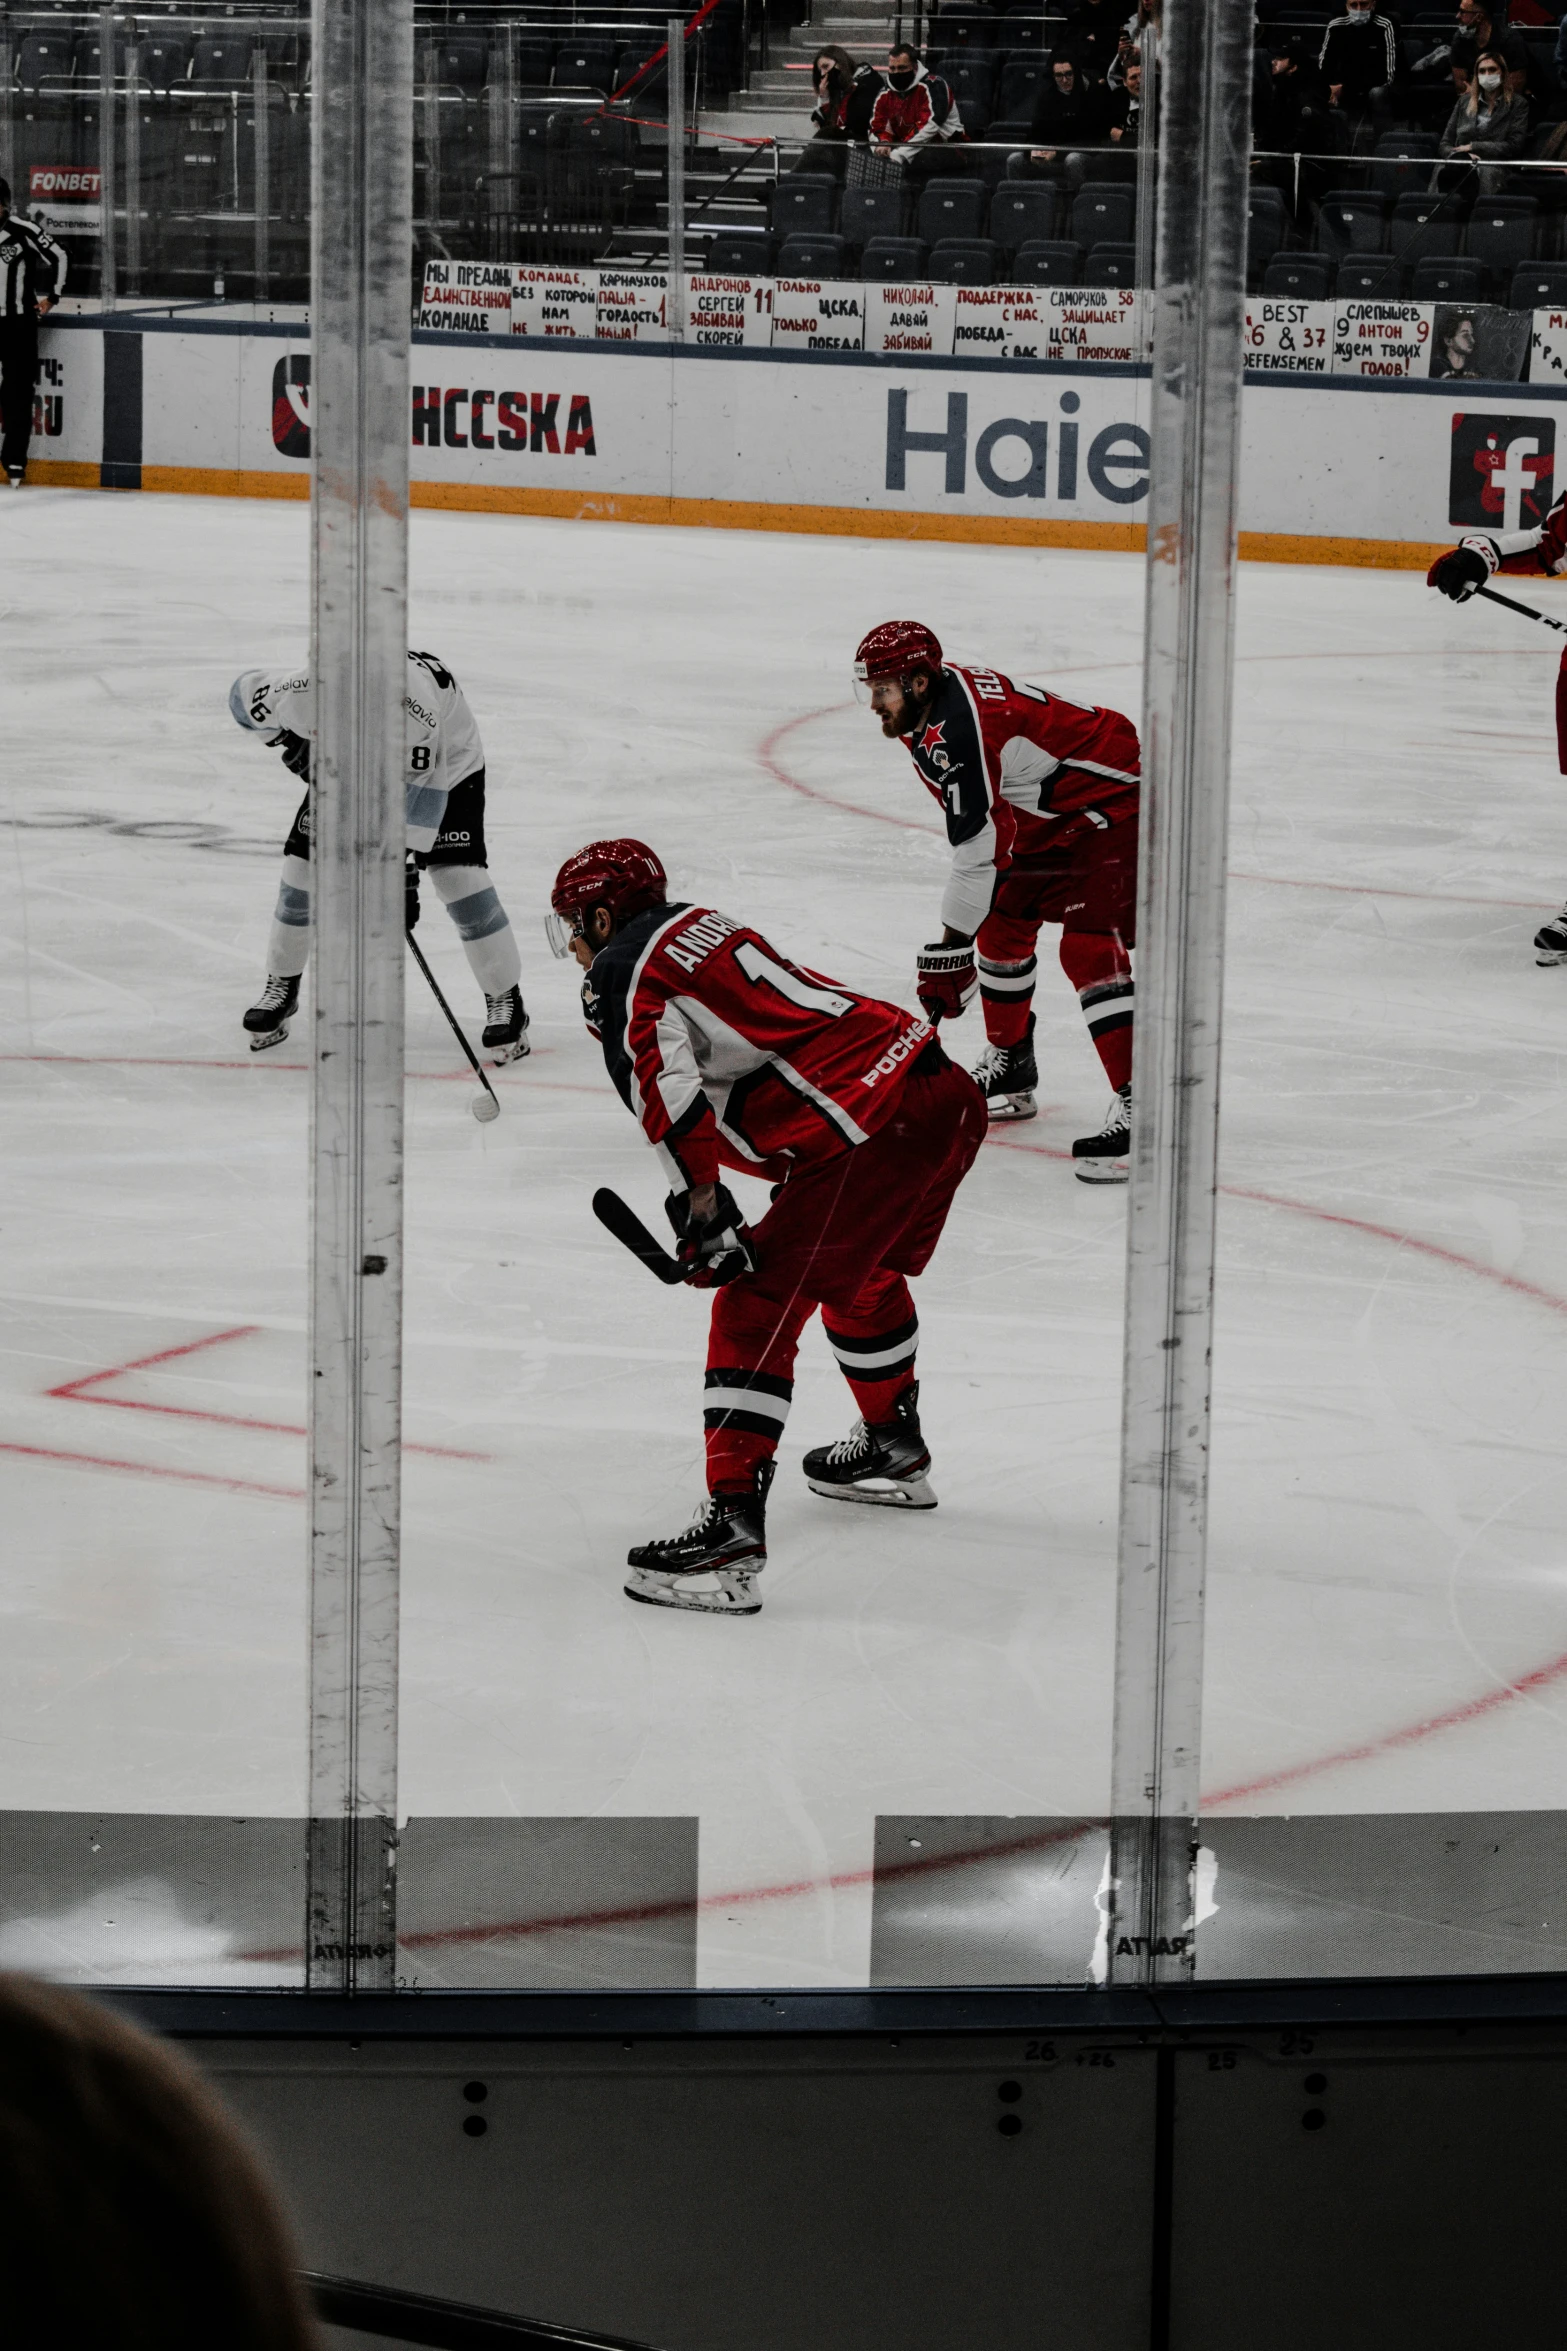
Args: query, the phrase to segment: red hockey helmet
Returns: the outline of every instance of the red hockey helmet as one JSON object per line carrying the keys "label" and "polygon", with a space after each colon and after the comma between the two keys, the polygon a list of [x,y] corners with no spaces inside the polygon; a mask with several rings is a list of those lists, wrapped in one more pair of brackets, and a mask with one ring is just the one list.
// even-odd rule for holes
{"label": "red hockey helmet", "polygon": [[890,679],[904,680],[922,668],[935,678],[943,668],[943,650],[934,632],[922,623],[898,620],[879,624],[862,639],[855,653],[854,678],[862,699],[868,698],[868,689],[878,682]]}
{"label": "red hockey helmet", "polygon": [[550,898],[555,917],[547,926],[549,941],[557,957],[567,955],[573,928],[587,910],[600,905],[608,907],[618,924],[647,908],[664,904],[667,894],[667,874],[654,850],[634,838],[616,838],[592,842],[564,862],[557,875]]}

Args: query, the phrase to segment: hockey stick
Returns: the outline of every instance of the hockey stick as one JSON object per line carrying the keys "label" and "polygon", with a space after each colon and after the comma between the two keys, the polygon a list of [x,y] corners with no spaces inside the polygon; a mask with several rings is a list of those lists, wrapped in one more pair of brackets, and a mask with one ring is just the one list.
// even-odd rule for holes
{"label": "hockey stick", "polygon": [[1483,597],[1560,633],[1567,634],[1567,622],[1547,615],[1537,609],[1482,585],[1476,592]]}
{"label": "hockey stick", "polygon": [[486,1114],[489,1119],[499,1115],[500,1105],[493,1088],[463,1030],[456,1019],[411,931],[405,933],[407,944],[429,987],[480,1083],[494,1108]]}
{"label": "hockey stick", "polygon": [[592,1211],[604,1227],[666,1285],[682,1283],[684,1276],[675,1258],[664,1249],[625,1202],[612,1190],[600,1187],[592,1196]]}

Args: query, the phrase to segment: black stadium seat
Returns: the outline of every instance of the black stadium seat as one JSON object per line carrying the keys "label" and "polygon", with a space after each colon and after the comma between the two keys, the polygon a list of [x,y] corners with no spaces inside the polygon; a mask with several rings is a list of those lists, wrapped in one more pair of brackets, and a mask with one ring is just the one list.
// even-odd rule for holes
{"label": "black stadium seat", "polygon": [[770,227],[775,235],[808,234],[828,234],[833,233],[838,184],[833,178],[823,175],[792,174],[776,182],[770,202]]}
{"label": "black stadium seat", "polygon": [[1510,292],[1510,305],[1513,309],[1556,308],[1567,307],[1567,262],[1530,263],[1515,269]]}
{"label": "black stadium seat", "polygon": [[924,277],[927,273],[927,252],[923,241],[916,238],[873,237],[866,243],[859,265],[860,274],[866,282],[890,282]]}
{"label": "black stadium seat", "polygon": [[1389,251],[1407,265],[1455,246],[1460,238],[1454,198],[1428,193],[1410,192],[1397,199],[1389,226]]}
{"label": "black stadium seat", "polygon": [[1277,255],[1264,272],[1261,291],[1265,297],[1299,300],[1328,299],[1332,290],[1332,266],[1326,256],[1320,254],[1291,253]]}
{"label": "black stadium seat", "polygon": [[1108,286],[1129,287],[1136,284],[1136,248],[1130,244],[1101,243],[1089,250],[1085,263],[1085,284],[1095,288]]}
{"label": "black stadium seat", "polygon": [[1072,238],[1088,249],[1101,243],[1125,244],[1133,241],[1135,217],[1135,190],[1115,183],[1089,182],[1080,188],[1071,206],[1070,227]]}
{"label": "black stadium seat", "polygon": [[1388,199],[1376,190],[1338,189],[1323,196],[1317,221],[1316,248],[1336,262],[1349,257],[1381,252],[1387,247]]}
{"label": "black stadium seat", "polygon": [[433,44],[426,61],[425,71],[442,84],[458,88],[466,95],[476,95],[486,79],[489,63],[489,46],[483,35],[463,35],[453,34]]}
{"label": "black stadium seat", "polygon": [[774,244],[771,235],[726,230],[717,232],[710,238],[707,249],[706,268],[709,273],[734,273],[756,277],[767,276],[773,273]]}
{"label": "black stadium seat", "polygon": [[972,240],[983,236],[989,193],[980,179],[938,177],[929,181],[920,194],[914,224],[915,234],[931,245],[946,239]]}
{"label": "black stadium seat", "polygon": [[934,246],[930,257],[929,270],[933,282],[958,285],[990,285],[997,282],[1002,255],[999,247],[989,239],[945,239]]}
{"label": "black stadium seat", "polygon": [[1275,256],[1288,243],[1289,219],[1282,195],[1277,188],[1259,185],[1251,188],[1248,197],[1247,283],[1255,285]]}
{"label": "black stadium seat", "polygon": [[1049,241],[1053,237],[1059,206],[1058,192],[1052,184],[1041,182],[1009,182],[997,188],[991,200],[989,215],[989,235],[1010,255],[1025,243]]}
{"label": "black stadium seat", "polygon": [[562,40],[557,49],[551,85],[556,89],[577,88],[608,92],[615,82],[615,44],[609,39],[585,38]]}
{"label": "black stadium seat", "polygon": [[1381,301],[1398,300],[1403,296],[1404,266],[1391,255],[1350,256],[1339,264],[1334,294],[1338,300],[1366,300]]}
{"label": "black stadium seat", "polygon": [[903,230],[906,192],[901,186],[848,188],[844,191],[840,207],[839,230],[851,248],[857,250],[871,237],[898,237]]}
{"label": "black stadium seat", "polygon": [[1468,256],[1482,263],[1498,290],[1509,284],[1515,269],[1533,259],[1537,248],[1539,209],[1536,199],[1529,195],[1506,195],[1493,198],[1482,197],[1476,202],[1465,229],[1464,250]]}
{"label": "black stadium seat", "polygon": [[1000,78],[995,103],[995,116],[1011,121],[1030,122],[1040,89],[1050,80],[1051,71],[1042,54],[1017,58],[1009,57]]}
{"label": "black stadium seat", "polygon": [[1411,298],[1417,301],[1460,302],[1466,303],[1484,301],[1486,289],[1486,269],[1480,261],[1452,256],[1423,259],[1415,265],[1411,280]]}
{"label": "black stadium seat", "polygon": [[1011,257],[1008,272],[1009,281],[1021,285],[1034,284],[1076,287],[1085,283],[1082,248],[1072,242],[1039,240],[1026,243]]}
{"label": "black stadium seat", "polygon": [[801,233],[787,236],[779,249],[776,268],[778,276],[822,280],[840,280],[845,274],[847,250],[843,239],[837,235],[822,233]]}

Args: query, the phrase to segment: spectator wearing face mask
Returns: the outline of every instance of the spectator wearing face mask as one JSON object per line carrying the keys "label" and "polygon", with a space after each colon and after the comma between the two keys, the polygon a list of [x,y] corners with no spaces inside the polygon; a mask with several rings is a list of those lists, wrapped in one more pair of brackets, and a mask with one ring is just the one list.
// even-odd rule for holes
{"label": "spectator wearing face mask", "polygon": [[858,64],[841,46],[826,45],[817,52],[812,66],[816,100],[812,115],[813,133],[793,169],[810,173],[830,173],[842,178],[849,145],[864,143],[874,99],[882,86],[882,77],[869,65]]}
{"label": "spectator wearing face mask", "polygon": [[1477,55],[1472,83],[1455,105],[1440,142],[1440,154],[1450,160],[1437,168],[1431,187],[1463,194],[1466,184],[1478,195],[1497,195],[1506,181],[1505,162],[1520,156],[1529,139],[1530,111],[1527,99],[1510,91],[1503,55],[1489,49]]}
{"label": "spectator wearing face mask", "polygon": [[1331,104],[1359,122],[1388,116],[1393,87],[1400,73],[1399,21],[1369,0],[1346,0],[1346,13],[1327,24],[1318,60],[1319,69],[1328,86]]}
{"label": "spectator wearing face mask", "polygon": [[1529,73],[1528,52],[1520,36],[1508,27],[1504,0],[1459,0],[1456,31],[1450,46],[1450,65],[1454,83],[1461,96],[1468,89],[1481,51],[1490,52],[1500,60],[1512,95],[1525,92]]}
{"label": "spectator wearing face mask", "polygon": [[927,70],[911,47],[899,44],[890,49],[885,82],[872,107],[868,129],[872,154],[916,177],[938,172],[949,163],[948,148],[965,137],[960,114],[947,81]]}

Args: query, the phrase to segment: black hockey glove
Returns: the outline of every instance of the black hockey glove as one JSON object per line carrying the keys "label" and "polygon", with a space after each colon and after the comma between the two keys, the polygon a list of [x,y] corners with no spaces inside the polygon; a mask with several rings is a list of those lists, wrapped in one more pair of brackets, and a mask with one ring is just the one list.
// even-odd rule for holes
{"label": "black hockey glove", "polygon": [[405,932],[411,935],[418,925],[420,912],[419,870],[410,852],[405,861]]}
{"label": "black hockey glove", "polygon": [[307,739],[285,729],[268,739],[269,746],[278,748],[284,764],[289,771],[308,783],[311,769],[311,748]]}
{"label": "black hockey glove", "polygon": [[719,1287],[756,1270],[759,1261],[753,1236],[727,1187],[720,1182],[715,1188],[714,1214],[701,1223],[692,1219],[689,1193],[669,1195],[665,1209],[677,1238],[676,1256],[686,1283],[697,1288]]}
{"label": "black hockey glove", "polygon": [[1486,584],[1499,565],[1500,552],[1491,539],[1472,535],[1437,559],[1428,572],[1427,583],[1457,603],[1467,601]]}

